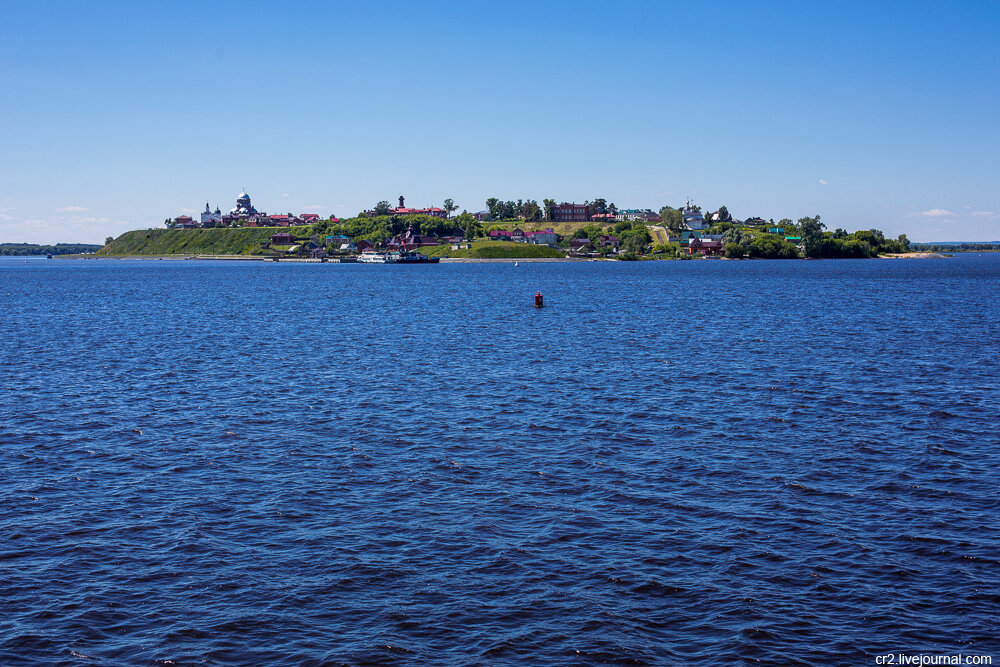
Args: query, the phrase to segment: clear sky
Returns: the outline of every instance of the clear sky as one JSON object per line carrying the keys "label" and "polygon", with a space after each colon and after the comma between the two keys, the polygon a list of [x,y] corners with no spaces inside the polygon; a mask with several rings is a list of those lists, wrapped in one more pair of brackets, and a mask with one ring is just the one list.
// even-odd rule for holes
{"label": "clear sky", "polygon": [[724,203],[736,217],[795,218],[819,213],[829,228],[877,228],[918,241],[1000,239],[1000,2],[978,2],[543,2],[26,2],[0,1],[0,242],[94,242],[211,205],[227,211],[245,186],[259,210],[346,216],[403,194],[411,206],[439,205],[450,196],[462,209],[481,210],[487,198],[577,201],[603,197],[623,208],[652,208],[692,201],[712,211]]}

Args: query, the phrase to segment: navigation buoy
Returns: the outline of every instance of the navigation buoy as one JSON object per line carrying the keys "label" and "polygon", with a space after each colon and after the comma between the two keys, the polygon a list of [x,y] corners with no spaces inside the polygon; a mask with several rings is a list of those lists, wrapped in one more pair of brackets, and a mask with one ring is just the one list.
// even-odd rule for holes
{"label": "navigation buoy", "polygon": [[544,307],[543,299],[543,295],[539,291],[534,297],[534,308],[540,308]]}

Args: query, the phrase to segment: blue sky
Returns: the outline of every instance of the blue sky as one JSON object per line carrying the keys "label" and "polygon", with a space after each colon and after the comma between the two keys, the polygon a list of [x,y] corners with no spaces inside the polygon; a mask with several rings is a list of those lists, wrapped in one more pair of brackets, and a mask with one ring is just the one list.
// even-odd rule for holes
{"label": "blue sky", "polygon": [[735,216],[792,217],[820,214],[829,228],[877,228],[917,240],[999,240],[1000,221],[1000,2],[941,3],[543,2],[26,3],[0,2],[0,242],[94,242],[211,204],[227,210],[244,186],[262,211],[349,215],[403,193],[409,205],[440,205],[447,196],[474,212],[488,197],[578,201],[603,197],[622,208],[678,205],[688,198],[712,210],[724,203]]}

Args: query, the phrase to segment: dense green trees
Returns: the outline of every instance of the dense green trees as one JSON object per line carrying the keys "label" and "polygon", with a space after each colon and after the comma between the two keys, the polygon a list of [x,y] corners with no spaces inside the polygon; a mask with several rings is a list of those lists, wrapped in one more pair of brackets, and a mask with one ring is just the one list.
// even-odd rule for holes
{"label": "dense green trees", "polygon": [[803,217],[798,220],[798,235],[801,236],[805,249],[805,256],[815,258],[821,256],[820,251],[822,242],[824,238],[823,230],[825,226],[821,221],[819,215],[812,217]]}
{"label": "dense green trees", "polygon": [[[87,253],[99,250],[103,246],[92,244],[61,244],[47,245],[12,243],[1,243],[0,248],[0,256],[13,256],[58,255]],[[114,241],[113,237],[107,237],[105,245]]]}
{"label": "dense green trees", "polygon": [[759,234],[753,240],[747,249],[747,253],[750,257],[766,259],[793,259],[799,257],[799,252],[795,245],[788,241],[782,236],[771,234]]}
{"label": "dense green trees", "polygon": [[673,233],[677,233],[686,228],[683,221],[683,214],[681,210],[673,208],[669,206],[665,206],[660,209],[659,213],[660,217],[663,221],[664,226]]}
{"label": "dense green trees", "polygon": [[383,200],[377,203],[374,208],[374,212],[376,216],[383,216],[388,214],[391,208],[389,201]]}
{"label": "dense green trees", "polygon": [[552,211],[556,204],[555,199],[543,199],[544,213],[545,220],[552,221]]}
{"label": "dense green trees", "polygon": [[356,241],[361,239],[379,241],[404,233],[409,226],[413,226],[415,231],[422,234],[449,235],[462,226],[462,222],[468,225],[468,219],[476,220],[467,213],[452,219],[446,219],[424,215],[414,215],[402,216],[394,215],[360,216],[335,222],[328,220],[319,221],[312,228],[314,233],[321,236],[342,234]]}
{"label": "dense green trees", "polygon": [[522,219],[526,221],[539,221],[545,218],[551,219],[551,209],[555,204],[553,200],[544,200],[544,210],[534,199],[511,201],[505,201],[492,197],[485,201],[490,221]]}

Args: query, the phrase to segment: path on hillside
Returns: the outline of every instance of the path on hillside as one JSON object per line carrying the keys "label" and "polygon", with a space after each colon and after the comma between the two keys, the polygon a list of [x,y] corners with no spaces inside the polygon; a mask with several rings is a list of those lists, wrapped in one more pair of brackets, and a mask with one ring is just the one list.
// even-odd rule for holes
{"label": "path on hillside", "polygon": [[655,244],[659,243],[665,245],[669,243],[669,235],[665,227],[659,226],[649,226],[648,228],[650,231],[653,238],[653,243]]}

